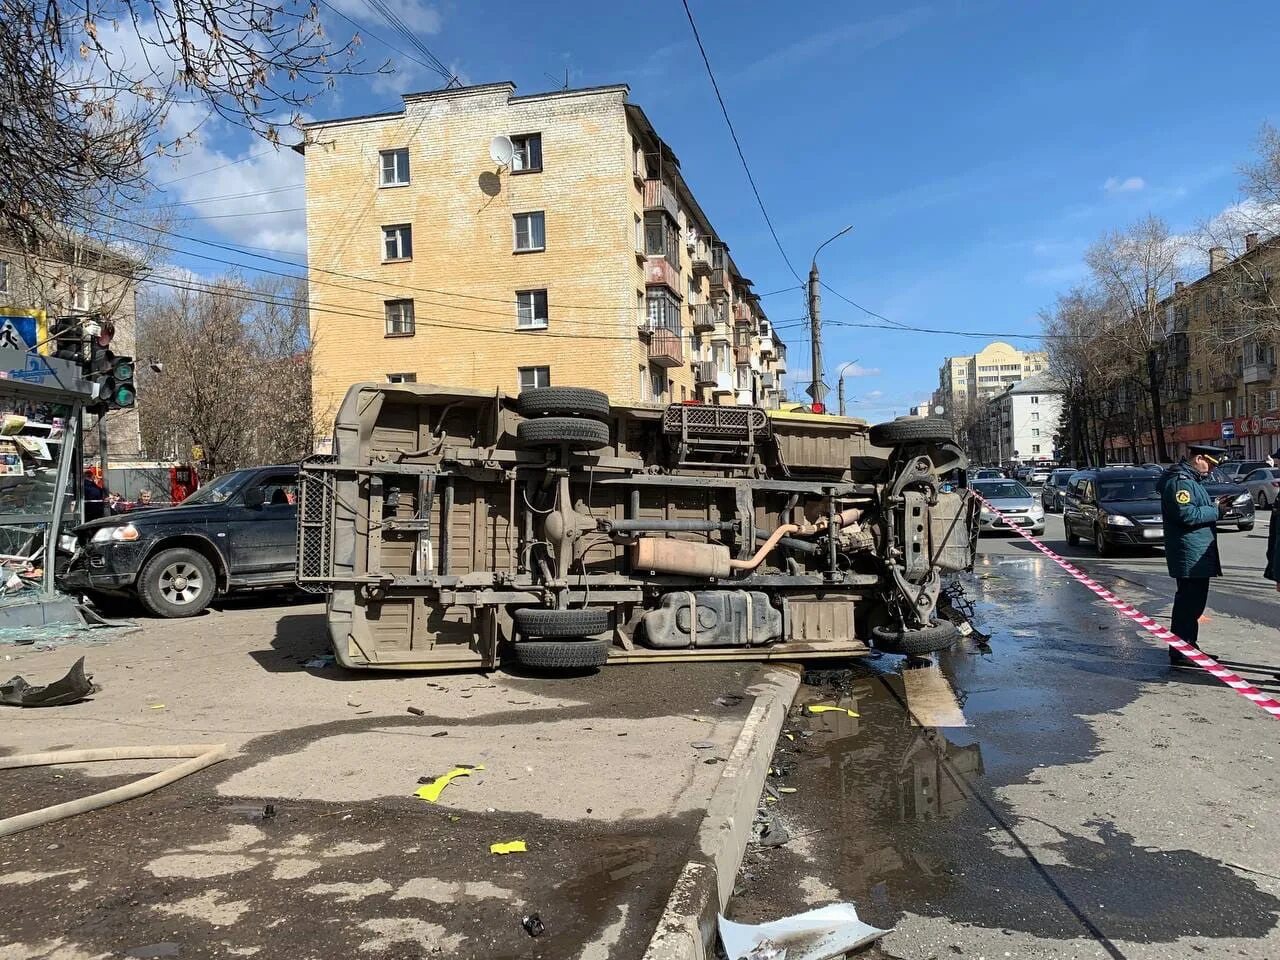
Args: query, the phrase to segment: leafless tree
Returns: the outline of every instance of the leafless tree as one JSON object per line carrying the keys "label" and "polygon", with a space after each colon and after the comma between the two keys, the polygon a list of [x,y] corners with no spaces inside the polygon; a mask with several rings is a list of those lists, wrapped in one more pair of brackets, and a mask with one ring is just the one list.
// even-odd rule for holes
{"label": "leafless tree", "polygon": [[192,446],[203,450],[203,471],[211,476],[244,466],[297,460],[312,451],[314,442],[310,397],[311,361],[304,283],[276,278],[250,283],[233,274],[208,283],[192,280],[167,291],[151,293],[143,301],[139,315],[140,354],[163,364],[163,371],[144,376],[139,385],[139,401],[144,445],[156,457],[186,459]]}
{"label": "leafless tree", "polygon": [[1181,238],[1175,237],[1161,218],[1150,215],[1124,229],[1108,233],[1088,249],[1085,258],[1106,304],[1104,329],[1099,332],[1118,360],[1136,364],[1141,372],[1136,376],[1144,385],[1150,406],[1153,436],[1157,457],[1163,462],[1169,460],[1164,428],[1165,418],[1161,400],[1161,391],[1167,368],[1166,331],[1165,317],[1158,307],[1160,301],[1171,294],[1184,269],[1185,245]]}
{"label": "leafless tree", "polygon": [[78,228],[81,211],[121,210],[144,191],[148,158],[177,151],[213,115],[248,129],[271,142],[279,143],[281,123],[296,122],[301,109],[340,74],[357,71],[358,38],[334,42],[323,32],[316,4],[302,0],[0,0],[0,226],[19,240],[41,224],[56,223]]}

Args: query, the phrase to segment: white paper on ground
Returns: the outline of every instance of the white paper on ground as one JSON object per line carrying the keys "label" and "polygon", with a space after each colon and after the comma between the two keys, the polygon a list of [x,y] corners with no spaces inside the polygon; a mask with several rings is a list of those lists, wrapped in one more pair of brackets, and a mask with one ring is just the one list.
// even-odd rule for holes
{"label": "white paper on ground", "polygon": [[768,923],[754,925],[736,923],[719,916],[718,921],[720,939],[730,960],[741,960],[750,956],[758,946],[784,949],[785,953],[764,955],[784,957],[788,960],[830,960],[875,940],[889,932],[871,926],[860,921],[853,903],[844,902],[830,905]]}

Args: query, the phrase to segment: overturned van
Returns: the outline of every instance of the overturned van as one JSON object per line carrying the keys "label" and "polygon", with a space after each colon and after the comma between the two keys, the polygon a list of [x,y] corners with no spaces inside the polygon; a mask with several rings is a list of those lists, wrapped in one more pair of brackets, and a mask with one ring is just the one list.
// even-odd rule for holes
{"label": "overturned van", "polygon": [[332,455],[311,457],[301,466],[297,581],[303,589],[327,593],[327,623],[335,655],[345,667],[421,670],[494,667],[504,658],[534,668],[581,669],[605,664],[683,659],[798,659],[867,654],[871,649],[922,655],[953,643],[957,629],[934,614],[943,574],[973,565],[974,505],[961,479],[966,462],[945,419],[905,418],[869,428],[859,420],[740,406],[614,406],[598,391],[567,387],[532,388],[516,396],[438,385],[364,383],[351,387],[336,417]]}

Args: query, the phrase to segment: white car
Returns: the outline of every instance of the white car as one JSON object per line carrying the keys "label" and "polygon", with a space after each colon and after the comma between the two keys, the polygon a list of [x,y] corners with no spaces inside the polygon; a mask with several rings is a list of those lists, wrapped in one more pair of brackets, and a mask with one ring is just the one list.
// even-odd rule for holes
{"label": "white car", "polygon": [[1280,495],[1280,468],[1270,468],[1265,467],[1251,471],[1238,481],[1247,489],[1249,495],[1257,509],[1274,509],[1278,495]]}

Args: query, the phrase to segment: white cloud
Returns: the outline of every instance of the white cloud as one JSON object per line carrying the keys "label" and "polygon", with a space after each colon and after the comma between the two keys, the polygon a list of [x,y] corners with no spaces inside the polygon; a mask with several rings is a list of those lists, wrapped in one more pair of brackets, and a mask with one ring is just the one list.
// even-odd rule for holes
{"label": "white cloud", "polygon": [[[416,34],[434,35],[440,32],[442,24],[440,13],[435,7],[420,0],[398,0],[392,7],[398,17]],[[375,32],[386,37],[398,46],[407,47],[408,43],[379,16],[375,15],[365,0],[328,0],[328,5],[353,20],[373,25]]]}
{"label": "white cloud", "polygon": [[736,75],[735,79],[770,77],[791,71],[803,64],[836,56],[843,58],[853,58],[899,38],[924,24],[933,15],[929,7],[918,7],[835,27],[825,26],[808,36],[773,51]]}
{"label": "white cloud", "polygon": [[1142,177],[1133,176],[1125,178],[1109,177],[1104,183],[1102,189],[1109,194],[1113,194],[1142,191],[1146,186],[1146,182]]}
{"label": "white cloud", "polygon": [[855,362],[844,370],[844,376],[849,377],[865,377],[878,376],[881,372],[880,368],[870,367],[866,367],[859,363]]}
{"label": "white cloud", "polygon": [[877,399],[883,396],[883,391],[879,390],[873,390],[866,393],[865,396],[870,399]]}

